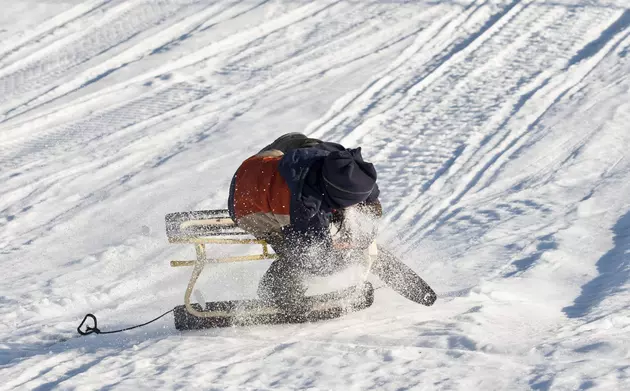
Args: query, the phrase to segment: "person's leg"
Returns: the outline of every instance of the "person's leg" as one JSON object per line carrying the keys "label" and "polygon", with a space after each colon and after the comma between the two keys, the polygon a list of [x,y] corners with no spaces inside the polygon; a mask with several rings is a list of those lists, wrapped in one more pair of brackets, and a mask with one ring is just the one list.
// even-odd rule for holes
{"label": "person's leg", "polygon": [[270,304],[279,307],[285,312],[300,313],[306,311],[304,299],[306,291],[306,287],[304,281],[304,271],[300,264],[283,250],[282,244],[280,240],[267,239],[268,243],[272,246],[277,255],[277,259],[273,261],[269,268],[260,280],[258,288],[258,295],[260,299]]}
{"label": "person's leg", "polygon": [[258,296],[266,303],[279,307],[285,312],[300,313],[306,310],[304,301],[306,289],[304,282],[304,275],[300,270],[292,265],[285,258],[279,258],[274,261],[261,279],[258,288]]}

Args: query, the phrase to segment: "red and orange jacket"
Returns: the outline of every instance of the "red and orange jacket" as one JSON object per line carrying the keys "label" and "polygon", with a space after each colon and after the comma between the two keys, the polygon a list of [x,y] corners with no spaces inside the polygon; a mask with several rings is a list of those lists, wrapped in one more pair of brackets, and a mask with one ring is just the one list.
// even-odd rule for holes
{"label": "red and orange jacket", "polygon": [[[299,241],[303,244],[305,239],[314,240],[325,245],[332,244],[329,227],[334,205],[326,196],[321,184],[320,175],[323,159],[334,149],[344,148],[337,144],[323,143],[321,147],[314,147],[289,150],[284,154],[275,150],[262,152],[249,158],[239,167],[232,181],[228,206],[231,216],[237,224],[258,237],[264,239],[275,234],[289,241]],[[376,185],[367,202],[377,200],[380,191]]]}

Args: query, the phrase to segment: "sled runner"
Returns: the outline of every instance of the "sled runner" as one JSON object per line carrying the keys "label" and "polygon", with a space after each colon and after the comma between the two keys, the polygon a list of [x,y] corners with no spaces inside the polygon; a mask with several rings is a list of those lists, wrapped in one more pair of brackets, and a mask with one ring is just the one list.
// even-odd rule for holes
{"label": "sled runner", "polygon": [[191,314],[184,305],[175,307],[174,313],[176,330],[184,330],[262,324],[296,323],[311,322],[336,318],[349,312],[356,311],[370,307],[373,302],[373,297],[374,290],[370,282],[365,282],[361,286],[357,285],[341,291],[306,297],[306,301],[310,311],[302,315],[284,313],[274,307],[270,307],[259,300],[222,301],[214,302],[207,302],[203,310],[199,304],[191,304],[198,311],[205,311],[213,316],[199,317]]}
{"label": "sled runner", "polygon": [[[200,304],[191,302],[190,296],[198,279],[206,264],[274,259],[276,255],[269,251],[269,245],[264,241],[258,240],[236,226],[230,217],[227,210],[204,210],[198,211],[171,213],[166,215],[166,232],[170,243],[191,244],[195,246],[196,260],[174,260],[170,263],[172,267],[193,267],[192,274],[184,295],[184,304],[174,308],[175,325],[178,330],[185,330],[214,327],[225,327],[235,325],[289,323],[312,321],[335,318],[350,312],[367,308],[372,305],[374,289],[368,281],[341,291],[306,297],[307,308],[311,308],[306,314],[299,316],[283,313],[277,308],[266,305],[260,300],[219,301]],[[436,293],[415,272],[387,252],[377,250],[374,243],[364,256],[369,257],[367,264],[372,266],[371,270],[385,283],[403,296],[418,303],[430,306],[436,299]],[[260,254],[214,258],[207,256],[206,245],[226,244],[257,245],[263,246]]]}

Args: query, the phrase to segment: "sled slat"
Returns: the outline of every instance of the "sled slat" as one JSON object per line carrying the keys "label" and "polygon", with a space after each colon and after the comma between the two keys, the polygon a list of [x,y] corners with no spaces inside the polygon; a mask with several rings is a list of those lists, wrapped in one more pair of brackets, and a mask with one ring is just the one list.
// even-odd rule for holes
{"label": "sled slat", "polygon": [[[253,261],[258,260],[271,259],[275,258],[275,254],[270,254],[266,255],[262,254],[258,254],[256,255],[251,255],[237,256],[222,258],[216,258],[206,261],[206,263],[219,263],[234,262]],[[197,260],[174,260],[170,262],[170,267],[181,267],[194,266]]]}
{"label": "sled slat", "polygon": [[165,216],[167,237],[170,243],[208,243],[208,237],[219,236],[247,236],[248,233],[239,228],[232,220],[227,210],[203,210],[195,211],[170,213]]}

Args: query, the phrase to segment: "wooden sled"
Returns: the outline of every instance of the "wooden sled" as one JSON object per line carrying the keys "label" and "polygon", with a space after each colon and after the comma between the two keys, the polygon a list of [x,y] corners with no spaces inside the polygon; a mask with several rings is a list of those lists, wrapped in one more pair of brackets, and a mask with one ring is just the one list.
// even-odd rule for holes
{"label": "wooden sled", "polygon": [[[374,288],[368,282],[337,292],[321,295],[307,297],[312,309],[306,317],[294,317],[289,314],[283,314],[277,308],[266,305],[259,300],[219,301],[200,304],[191,302],[190,298],[197,281],[206,264],[264,260],[277,258],[265,241],[257,240],[234,224],[227,210],[204,210],[198,211],[171,213],[166,215],[166,232],[170,243],[191,244],[195,246],[196,260],[174,260],[169,263],[173,267],[194,267],[184,295],[184,305],[174,308],[176,328],[180,330],[214,327],[223,327],[240,324],[283,323],[291,323],[334,318],[349,312],[366,308],[372,305]],[[435,302],[437,296],[430,286],[411,269],[387,251],[380,251],[374,242],[365,253],[367,264],[365,279],[370,271],[379,277],[383,282],[403,296],[417,303],[429,306]],[[262,247],[261,252],[257,254],[216,258],[207,256],[206,245],[258,245]]]}
{"label": "wooden sled", "polygon": [[[249,324],[291,323],[329,319],[341,316],[350,311],[354,311],[369,307],[373,301],[373,286],[367,282],[359,286],[351,287],[343,291],[307,297],[312,309],[304,318],[282,313],[276,308],[265,304],[259,300],[245,300],[210,302],[202,304],[191,303],[191,296],[198,278],[208,263],[216,263],[254,261],[276,258],[265,241],[257,240],[234,224],[227,210],[204,210],[200,211],[171,213],[166,215],[166,232],[170,243],[193,244],[196,252],[196,260],[174,260],[170,262],[171,267],[194,267],[184,295],[184,305],[175,307],[174,311],[176,329],[183,330]],[[249,255],[214,258],[207,255],[206,245],[260,245],[262,249],[261,253]]]}

